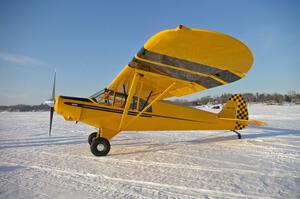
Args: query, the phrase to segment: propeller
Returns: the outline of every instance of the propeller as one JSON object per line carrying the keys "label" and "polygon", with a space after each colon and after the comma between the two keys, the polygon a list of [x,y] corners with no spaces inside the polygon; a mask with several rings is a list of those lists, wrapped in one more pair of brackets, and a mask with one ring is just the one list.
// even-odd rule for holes
{"label": "propeller", "polygon": [[53,117],[54,110],[55,98],[55,92],[56,76],[56,72],[55,70],[54,76],[54,80],[53,84],[52,95],[51,99],[50,99],[46,101],[45,100],[45,104],[47,104],[50,108],[50,121],[49,132],[49,136],[51,136],[52,125]]}

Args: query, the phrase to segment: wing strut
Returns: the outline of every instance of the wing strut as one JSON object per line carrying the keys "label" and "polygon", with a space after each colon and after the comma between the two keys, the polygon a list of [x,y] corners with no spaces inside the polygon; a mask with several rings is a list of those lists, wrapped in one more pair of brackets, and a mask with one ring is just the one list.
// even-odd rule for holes
{"label": "wing strut", "polygon": [[131,125],[135,120],[149,108],[157,101],[161,99],[164,95],[165,94],[177,83],[174,82],[166,88],[163,92],[154,99],[145,107],[140,111],[142,112],[139,112],[139,114],[129,122],[128,123],[127,125],[124,129]]}
{"label": "wing strut", "polygon": [[[122,127],[128,112],[129,108],[134,92],[135,92],[138,80],[138,79],[140,76],[140,74],[139,73],[135,73],[132,80],[129,90],[127,95],[126,102],[123,112],[119,127],[119,131],[121,131]],[[125,86],[123,87],[124,89],[124,95],[125,93]]]}
{"label": "wing strut", "polygon": [[142,108],[142,110],[145,108],[152,94],[152,91],[151,91],[148,96]]}

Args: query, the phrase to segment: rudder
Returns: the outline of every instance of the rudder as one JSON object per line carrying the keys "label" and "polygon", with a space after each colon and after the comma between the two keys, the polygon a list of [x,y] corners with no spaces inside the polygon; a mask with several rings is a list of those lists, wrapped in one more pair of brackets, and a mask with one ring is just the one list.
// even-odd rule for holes
{"label": "rudder", "polygon": [[232,95],[224,106],[218,116],[222,118],[238,119],[237,120],[235,123],[234,129],[231,130],[240,130],[246,127],[248,123],[249,118],[248,117],[248,111],[246,102],[244,98],[241,94],[234,94],[236,95]]}

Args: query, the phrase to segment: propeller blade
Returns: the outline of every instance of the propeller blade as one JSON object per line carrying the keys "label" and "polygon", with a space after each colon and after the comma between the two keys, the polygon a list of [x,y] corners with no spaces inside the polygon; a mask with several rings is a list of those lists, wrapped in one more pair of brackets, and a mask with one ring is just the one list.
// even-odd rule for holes
{"label": "propeller blade", "polygon": [[52,98],[51,98],[54,102],[55,98],[55,91],[56,77],[56,72],[55,70],[54,78],[53,87],[52,94]]}
{"label": "propeller blade", "polygon": [[52,124],[53,118],[54,108],[52,107],[50,107],[50,121],[49,132],[49,136],[51,136]]}
{"label": "propeller blade", "polygon": [[50,121],[49,132],[49,136],[51,136],[52,125],[53,117],[54,110],[55,98],[55,92],[56,76],[56,72],[55,70],[54,79],[52,93],[52,97],[50,101],[49,99],[47,104],[50,106]]}

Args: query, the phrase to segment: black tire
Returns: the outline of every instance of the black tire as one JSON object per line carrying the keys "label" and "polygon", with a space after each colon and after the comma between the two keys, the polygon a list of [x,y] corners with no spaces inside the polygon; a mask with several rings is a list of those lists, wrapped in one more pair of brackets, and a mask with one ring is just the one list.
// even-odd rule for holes
{"label": "black tire", "polygon": [[[98,137],[94,139],[93,140],[90,146],[90,148],[91,152],[96,156],[105,156],[109,153],[110,149],[110,144],[108,140],[102,137]],[[101,147],[101,149],[98,148]]]}
{"label": "black tire", "polygon": [[91,144],[93,140],[93,139],[97,137],[97,132],[95,132],[91,133],[88,137],[88,142],[90,146]]}

